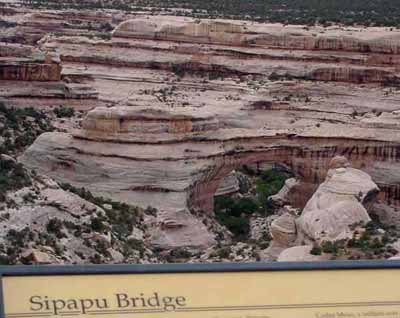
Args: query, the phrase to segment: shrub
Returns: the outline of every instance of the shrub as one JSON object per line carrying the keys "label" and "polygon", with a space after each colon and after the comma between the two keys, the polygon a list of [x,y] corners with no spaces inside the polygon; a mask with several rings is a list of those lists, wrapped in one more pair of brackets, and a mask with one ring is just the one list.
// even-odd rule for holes
{"label": "shrub", "polygon": [[90,226],[93,231],[100,232],[105,232],[107,230],[107,226],[104,223],[102,219],[103,218],[96,217],[91,219],[91,222]]}
{"label": "shrub", "polygon": [[315,246],[311,249],[310,254],[313,255],[320,255],[322,254],[322,250],[319,246]]}
{"label": "shrub", "polygon": [[0,201],[4,201],[6,192],[12,190],[17,190],[23,187],[30,186],[32,183],[30,176],[20,163],[17,163],[12,160],[8,160],[0,157]]}
{"label": "shrub", "polygon": [[44,132],[53,130],[53,128],[48,117],[42,112],[36,110],[31,107],[20,109],[16,109],[12,107],[7,107],[2,103],[0,101],[0,118],[3,117],[3,126],[0,132],[0,136],[4,138],[5,140],[2,146],[0,146],[0,153],[12,154],[17,154],[28,146],[33,143],[37,136]]}
{"label": "shrub", "polygon": [[[268,198],[270,196],[277,193],[283,186],[289,174],[276,170],[273,169],[264,171],[255,179],[256,187],[256,196],[237,198],[229,196],[219,196],[214,199],[214,210],[216,214],[218,222],[228,228],[236,238],[240,240],[247,239],[250,231],[249,218],[256,213],[263,215],[269,215],[274,213],[275,209],[272,203]],[[254,176],[254,171],[250,173]],[[245,167],[243,168],[249,170]]]}
{"label": "shrub", "polygon": [[277,22],[287,24],[303,24],[311,26],[317,24],[329,25],[333,22],[348,25],[370,25],[396,27],[400,26],[400,9],[396,0],[377,0],[373,1],[357,0],[350,1],[346,0],[267,0],[238,0],[224,1],[220,0],[212,1],[190,0],[186,1],[176,0],[163,1],[155,0],[140,1],[136,0],[93,0],[71,1],[43,0],[21,0],[24,6],[36,8],[61,10],[70,9],[84,10],[107,9],[114,9],[126,11],[138,10],[156,14],[161,11],[168,11],[172,14],[197,18],[221,18],[253,20],[259,22]]}
{"label": "shrub", "polygon": [[237,240],[246,240],[248,237],[250,229],[250,226],[248,217],[234,216],[232,216],[224,212],[220,212],[216,211],[216,217],[218,222],[223,225],[227,227],[230,232],[234,235]]}
{"label": "shrub", "polygon": [[70,107],[61,106],[59,107],[54,109],[54,112],[58,118],[69,118],[74,116],[75,112],[75,110],[74,109]]}
{"label": "shrub", "polygon": [[215,211],[223,211],[227,214],[238,217],[243,214],[250,215],[258,210],[258,206],[254,200],[250,198],[240,198],[238,199],[227,196],[220,196],[215,199]]}
{"label": "shrub", "polygon": [[125,257],[128,257],[132,255],[133,251],[139,251],[141,257],[143,257],[145,250],[144,244],[143,241],[131,238],[132,239],[127,240],[123,246],[123,250],[122,252]]}
{"label": "shrub", "polygon": [[184,77],[186,72],[184,67],[178,64],[174,64],[171,67],[171,71],[178,77],[180,77],[178,78]]}
{"label": "shrub", "polygon": [[216,256],[220,257],[221,258],[226,258],[224,259],[228,258],[231,252],[231,251],[230,247],[223,247],[219,248],[219,249],[215,251]]}
{"label": "shrub", "polygon": [[28,227],[25,227],[25,228],[19,231],[13,229],[9,230],[6,236],[6,239],[10,242],[10,246],[21,248],[24,247],[30,242],[34,240],[34,235]]}
{"label": "shrub", "polygon": [[59,239],[60,239],[67,236],[62,231],[63,227],[63,223],[60,219],[56,218],[53,218],[52,220],[51,218],[47,224],[46,229],[48,233],[52,233],[53,234]]}

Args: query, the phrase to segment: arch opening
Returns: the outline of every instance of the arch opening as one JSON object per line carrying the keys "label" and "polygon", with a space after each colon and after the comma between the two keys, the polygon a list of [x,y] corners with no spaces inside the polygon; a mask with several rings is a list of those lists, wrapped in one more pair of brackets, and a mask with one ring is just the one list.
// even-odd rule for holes
{"label": "arch opening", "polygon": [[[231,232],[236,240],[245,241],[257,237],[260,239],[259,235],[252,235],[250,232],[251,227],[250,223],[255,220],[260,221],[277,214],[280,209],[285,205],[292,205],[290,198],[293,188],[298,184],[298,180],[292,170],[286,165],[274,162],[258,162],[251,164],[242,166],[235,169],[222,179],[217,190],[214,195],[214,203],[213,210],[217,221]],[[262,234],[265,240],[270,240],[267,232]]]}

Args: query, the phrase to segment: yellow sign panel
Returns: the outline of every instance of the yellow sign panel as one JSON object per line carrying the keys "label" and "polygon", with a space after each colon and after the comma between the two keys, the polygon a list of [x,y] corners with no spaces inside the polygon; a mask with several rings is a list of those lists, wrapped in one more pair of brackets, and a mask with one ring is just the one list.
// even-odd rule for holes
{"label": "yellow sign panel", "polygon": [[3,277],[3,288],[6,317],[11,318],[44,317],[94,317],[125,318],[129,317],[152,318],[316,318],[355,318],[400,317],[400,274],[398,270],[384,269],[367,270],[268,271],[262,272],[141,274],[62,276]]}

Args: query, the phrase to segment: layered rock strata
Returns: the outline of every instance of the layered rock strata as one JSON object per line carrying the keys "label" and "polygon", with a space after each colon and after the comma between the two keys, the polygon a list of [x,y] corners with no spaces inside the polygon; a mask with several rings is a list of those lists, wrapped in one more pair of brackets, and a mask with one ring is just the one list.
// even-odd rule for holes
{"label": "layered rock strata", "polygon": [[89,113],[82,125],[89,139],[92,131],[94,136],[101,131],[108,135],[113,134],[157,134],[168,133],[172,134],[185,133],[190,133],[214,130],[218,129],[218,121],[212,115],[202,114],[197,115],[194,111],[186,112],[182,111],[178,112],[170,112],[159,109],[144,108],[146,109],[120,107],[116,108],[97,108]]}
{"label": "layered rock strata", "polygon": [[[56,48],[60,51],[62,60],[72,62],[95,63],[123,66],[164,69],[168,70],[179,68],[182,72],[210,71],[228,74],[254,74],[324,81],[337,81],[361,83],[392,81],[397,81],[396,65],[399,60],[399,32],[387,29],[370,29],[366,30],[354,28],[340,29],[308,28],[296,26],[269,25],[236,21],[220,20],[203,20],[199,21],[187,18],[167,17],[139,17],[124,22],[114,29],[112,41],[88,41],[83,38],[52,38],[42,45],[48,48]],[[131,49],[137,50],[135,55],[126,54]]]}
{"label": "layered rock strata", "polygon": [[45,53],[32,47],[24,46],[20,46],[4,43],[0,43],[0,80],[36,81],[59,81],[61,78],[61,67],[59,57]]}
{"label": "layered rock strata", "polygon": [[[153,224],[173,224],[169,242],[175,246],[189,242],[184,227],[199,220],[194,210],[212,214],[214,195],[224,179],[237,167],[279,163],[289,168],[301,182],[291,190],[291,204],[302,209],[326,175],[330,158],[342,154],[350,159],[354,167],[370,174],[381,190],[379,197],[382,204],[394,207],[400,203],[399,146],[399,131],[395,122],[400,101],[400,93],[392,87],[398,85],[399,31],[386,28],[331,28],[273,25],[236,21],[193,20],[184,18],[132,16],[117,14],[114,20],[107,12],[96,16],[87,12],[19,12],[6,18],[10,21],[15,20],[16,25],[2,35],[2,40],[36,44],[42,52],[59,54],[62,66],[61,81],[25,81],[22,86],[19,81],[1,80],[0,97],[10,105],[65,105],[85,110],[101,107],[89,112],[80,130],[69,133],[43,134],[21,158],[25,164],[62,181],[89,188],[97,193],[145,207],[151,205],[163,211]],[[119,24],[109,36],[87,32],[89,23],[83,21],[95,21],[94,26],[107,22],[113,27]],[[181,211],[187,218],[177,218],[176,211]],[[31,25],[38,25],[38,32],[33,34]],[[22,58],[24,53],[17,53],[12,59]],[[47,34],[51,30],[58,32],[57,36]],[[199,232],[208,232],[205,226],[199,228]],[[78,26],[73,23],[74,18],[80,21]],[[200,245],[211,244],[208,239]],[[28,49],[21,46],[20,52]]]}
{"label": "layered rock strata", "polygon": [[[54,52],[43,51],[33,46],[7,43],[0,42],[0,101],[7,105],[18,107],[22,106],[25,107],[32,106],[38,108],[57,105],[78,105],[80,99],[89,99],[96,100],[99,94],[89,85],[85,83],[79,83],[66,80],[62,77],[62,65],[58,54]],[[92,107],[99,105],[93,102]]]}

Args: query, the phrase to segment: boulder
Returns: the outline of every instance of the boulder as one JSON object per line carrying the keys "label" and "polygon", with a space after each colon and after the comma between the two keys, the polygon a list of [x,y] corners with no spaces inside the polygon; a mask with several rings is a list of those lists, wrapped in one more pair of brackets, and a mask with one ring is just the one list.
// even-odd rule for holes
{"label": "boulder", "polygon": [[329,165],[330,169],[325,180],[318,188],[306,205],[301,215],[296,221],[298,236],[296,242],[297,244],[320,243],[324,241],[334,241],[352,238],[355,226],[364,225],[371,220],[367,210],[371,206],[377,195],[379,189],[368,174],[358,169],[351,168],[350,164],[346,158],[342,156],[337,156],[332,159]]}
{"label": "boulder", "polygon": [[304,245],[302,246],[297,246],[286,249],[281,252],[278,258],[279,263],[280,262],[286,262],[309,261],[320,261],[329,260],[330,256],[326,254],[318,255],[312,255],[311,252],[313,246],[309,245]]}
{"label": "boulder", "polygon": [[196,218],[187,210],[181,210],[177,211],[159,211],[156,218],[149,219],[148,222],[150,236],[149,240],[152,245],[165,249],[182,247],[205,248],[209,247],[215,244],[215,240],[213,234],[210,233],[205,225],[200,220]]}
{"label": "boulder", "polygon": [[296,237],[296,230],[295,217],[289,213],[285,213],[272,222],[270,228],[270,233],[272,237],[277,244],[281,246],[289,246],[295,241]]}
{"label": "boulder", "polygon": [[339,158],[334,158],[330,165],[333,166],[340,166],[340,167],[329,170],[325,180],[318,188],[303,210],[303,214],[307,214],[311,211],[327,209],[341,201],[349,201],[360,202],[368,209],[376,197],[379,191],[379,189],[368,174],[360,170],[344,166],[345,162]]}
{"label": "boulder", "polygon": [[296,178],[290,178],[286,180],[284,185],[280,191],[276,194],[269,197],[270,201],[271,200],[277,205],[281,206],[290,202],[290,197],[291,191],[294,187],[300,183]]}
{"label": "boulder", "polygon": [[46,252],[40,250],[34,249],[29,249],[21,253],[21,259],[27,262],[34,264],[42,264],[40,265],[47,264],[53,264],[60,263],[60,261],[54,256]]}
{"label": "boulder", "polygon": [[299,233],[298,240],[302,242],[309,240],[312,242],[335,241],[343,239],[350,239],[353,235],[352,225],[360,224],[360,225],[368,223],[371,220],[365,208],[358,202],[351,200],[347,201],[342,201],[335,204],[328,208],[318,210],[309,211],[301,216],[296,221],[297,228]]}
{"label": "boulder", "polygon": [[273,261],[277,260],[278,256],[282,253],[282,251],[288,248],[279,245],[273,241],[268,248],[265,249],[259,252],[260,260],[263,261]]}
{"label": "boulder", "polygon": [[123,263],[124,259],[124,255],[118,251],[115,250],[111,248],[110,248],[106,250],[109,254],[112,260],[112,263],[117,263],[115,264],[122,263]]}

